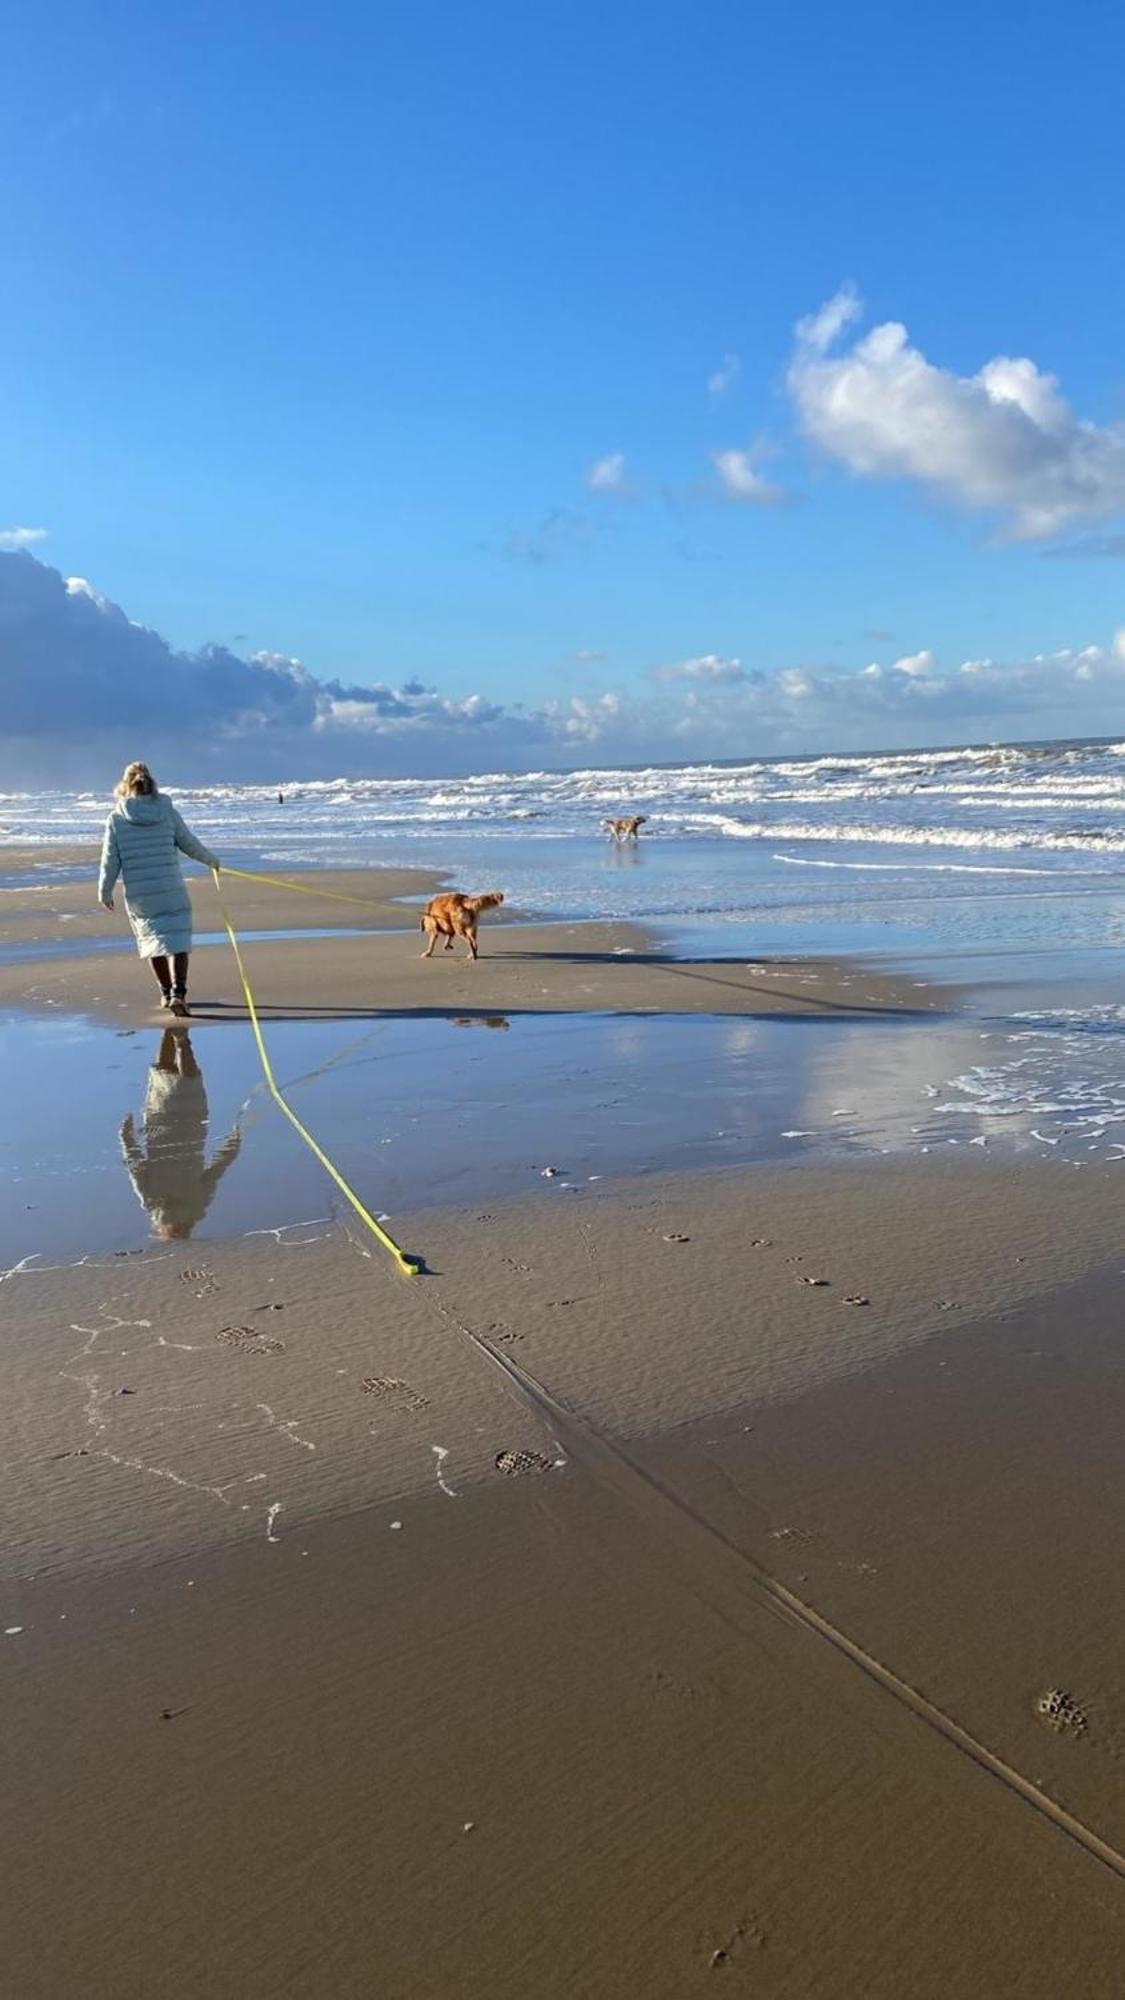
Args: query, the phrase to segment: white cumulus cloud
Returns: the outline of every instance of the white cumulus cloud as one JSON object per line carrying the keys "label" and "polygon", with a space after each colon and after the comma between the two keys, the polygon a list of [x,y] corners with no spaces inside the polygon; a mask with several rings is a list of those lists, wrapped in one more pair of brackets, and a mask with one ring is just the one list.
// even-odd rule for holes
{"label": "white cumulus cloud", "polygon": [[31,547],[47,538],[48,530],[40,527],[17,526],[0,530],[0,549],[9,550],[18,550]]}
{"label": "white cumulus cloud", "polygon": [[1033,540],[1054,536],[1076,523],[1098,521],[1125,511],[1125,427],[1100,427],[1075,415],[1054,378],[1028,358],[1000,356],[985,362],[973,376],[962,376],[929,361],[911,342],[904,325],[888,321],[842,347],[837,344],[862,311],[853,289],[846,287],[816,313],[800,322],[787,380],[803,430],[819,448],[860,477],[913,479],[950,504],[996,517],[1014,538]]}
{"label": "white cumulus cloud", "polygon": [[593,743],[602,739],[612,728],[621,713],[621,699],[614,691],[607,691],[595,699],[573,694],[567,701],[548,701],[544,713],[553,732],[570,741]]}
{"label": "white cumulus cloud", "polygon": [[914,654],[901,657],[894,662],[891,671],[897,672],[913,679],[919,679],[934,672],[937,667],[937,657],[931,649],[924,649]]}

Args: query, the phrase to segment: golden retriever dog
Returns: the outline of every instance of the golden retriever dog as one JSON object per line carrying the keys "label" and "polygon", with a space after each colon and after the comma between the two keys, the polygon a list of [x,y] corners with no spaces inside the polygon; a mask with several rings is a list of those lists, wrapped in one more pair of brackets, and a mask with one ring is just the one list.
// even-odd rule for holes
{"label": "golden retriever dog", "polygon": [[477,923],[480,913],[504,904],[502,891],[470,896],[457,892],[447,892],[434,897],[427,905],[420,918],[420,927],[429,940],[421,957],[430,958],[439,935],[446,939],[444,950],[452,951],[455,938],[464,938],[468,945],[470,957],[475,961],[478,956]]}
{"label": "golden retriever dog", "polygon": [[639,815],[635,816],[608,819],[603,822],[604,827],[616,841],[633,840],[638,838],[640,828],[647,822],[647,816]]}

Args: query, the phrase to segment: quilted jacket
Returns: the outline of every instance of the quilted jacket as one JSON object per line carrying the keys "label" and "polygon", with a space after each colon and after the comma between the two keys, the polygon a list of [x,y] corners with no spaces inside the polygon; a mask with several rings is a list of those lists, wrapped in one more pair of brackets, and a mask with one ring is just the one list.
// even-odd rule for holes
{"label": "quilted jacket", "polygon": [[192,941],[192,910],[178,855],[182,852],[207,867],[219,867],[218,859],[190,832],[176,808],[164,794],[159,792],[120,799],[106,820],[98,887],[99,899],[108,899],[118,879],[122,879],[126,908],[141,958],[190,951]]}

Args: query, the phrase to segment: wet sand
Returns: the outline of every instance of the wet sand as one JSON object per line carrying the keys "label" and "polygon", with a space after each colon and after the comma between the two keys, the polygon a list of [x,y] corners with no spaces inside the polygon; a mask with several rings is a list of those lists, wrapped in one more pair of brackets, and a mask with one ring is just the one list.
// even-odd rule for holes
{"label": "wet sand", "polygon": [[[751,962],[741,959],[680,960],[653,947],[647,934],[631,924],[511,924],[484,937],[479,961],[442,953],[422,961],[416,933],[248,941],[244,958],[261,1017],[267,1020],[369,1020],[391,1015],[454,1017],[572,1012],[669,1013],[855,1020],[936,1012],[945,1003],[941,989],[871,969],[823,960]],[[130,952],[24,959],[0,968],[0,1008],[57,1009],[129,1026],[143,1026],[160,1017],[151,974]],[[246,1022],[247,1014],[232,954],[226,944],[197,947],[192,956],[190,996],[193,1018],[201,1023]]]}
{"label": "wet sand", "polygon": [[540,1201],[485,1216],[422,1217],[433,1278],[408,1282],[324,1228],[8,1278],[0,1290],[20,1421],[7,1437],[14,1561],[2,1594],[8,1723],[2,1753],[7,1975],[20,1995],[133,1992],[439,1995],[687,1994],[721,1977],[733,1990],[778,1995],[1115,1995],[1125,1942],[1124,1682],[1119,1268],[1075,1278],[1114,1241],[1113,1172],[957,1173],[938,1163],[902,1170],[709,1175],[583,1201]]}
{"label": "wet sand", "polygon": [[573,1196],[555,1187],[491,1210],[430,1209],[391,1218],[395,1239],[426,1262],[425,1280],[406,1280],[357,1225],[315,1221],[224,1242],[158,1242],[142,1253],[83,1258],[55,1268],[42,1255],[18,1261],[0,1287],[5,1360],[7,1461],[0,1482],[6,1536],[0,1575],[59,1572],[195,1551],[257,1535],[274,1500],[300,1521],[431,1488],[439,1445],[460,1485],[490,1477],[493,1455],[513,1440],[493,1437],[484,1413],[496,1382],[492,1355],[509,1358],[598,1429],[626,1438],[666,1437],[695,1422],[800,1396],[958,1326],[1078,1278],[1112,1255],[1120,1234],[1116,1171],[890,1161],[848,1167],[711,1171]]}
{"label": "wet sand", "polygon": [[[832,1018],[932,1012],[944,1003],[941,989],[865,967],[824,960],[677,959],[645,929],[629,923],[525,923],[512,908],[490,914],[481,924],[481,958],[469,963],[463,943],[423,961],[416,905],[442,885],[423,870],[353,869],[294,873],[268,885],[227,877],[223,891],[236,929],[247,942],[246,965],[263,1020],[370,1019],[389,1014],[455,1016],[558,1012],[691,1013]],[[0,947],[19,947],[19,958],[0,966],[0,1008],[57,1009],[136,1027],[159,1017],[151,974],[135,957],[120,899],[113,914],[91,908],[92,888],[80,881],[27,889],[0,886]],[[226,938],[193,951],[191,974],[192,1015],[201,1022],[246,1021],[245,1002]],[[192,874],[190,884],[198,936],[221,931],[221,914],[210,877]],[[254,937],[272,931],[317,932],[316,936]],[[92,950],[115,938],[123,944],[120,951]]]}

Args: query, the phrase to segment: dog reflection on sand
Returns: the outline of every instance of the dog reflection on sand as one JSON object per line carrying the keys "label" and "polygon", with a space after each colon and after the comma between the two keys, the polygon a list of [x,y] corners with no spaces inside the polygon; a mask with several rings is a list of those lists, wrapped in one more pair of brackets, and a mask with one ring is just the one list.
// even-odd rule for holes
{"label": "dog reflection on sand", "polygon": [[149,1071],[142,1117],[143,1145],[139,1142],[133,1114],[126,1116],[120,1129],[121,1150],[135,1193],[149,1215],[154,1235],[164,1240],[186,1240],[205,1217],[222,1177],[237,1158],[241,1143],[241,1131],[236,1123],[208,1166],[206,1159],[208,1108],[202,1075],[186,1032],[168,1029],[162,1036],[155,1061]]}

